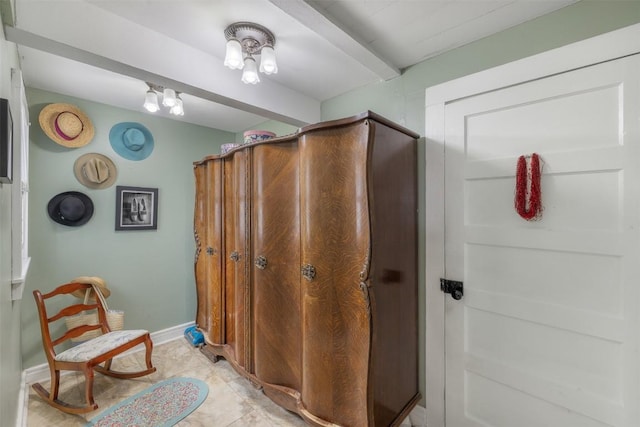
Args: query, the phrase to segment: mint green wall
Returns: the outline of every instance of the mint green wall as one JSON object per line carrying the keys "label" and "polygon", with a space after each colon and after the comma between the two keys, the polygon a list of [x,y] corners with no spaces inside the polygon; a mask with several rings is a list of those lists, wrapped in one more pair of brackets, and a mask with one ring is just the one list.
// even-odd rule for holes
{"label": "mint green wall", "polygon": [[[0,385],[0,425],[15,425],[18,407],[18,399],[21,377],[20,336],[20,323],[21,301],[11,301],[12,256],[11,251],[12,238],[11,231],[12,203],[11,199],[13,184],[0,184]],[[15,45],[5,40],[4,35],[0,31],[0,97],[11,100],[11,68],[18,68],[18,57]],[[18,105],[11,105],[13,109]]]}
{"label": "mint green wall", "polygon": [[[194,320],[196,301],[193,265],[195,247],[193,233],[194,183],[192,162],[211,154],[219,153],[220,144],[233,139],[234,134],[131,111],[35,89],[27,89],[31,117],[30,138],[30,252],[32,260],[26,288],[22,319],[23,325],[22,354],[25,368],[45,362],[41,344],[37,314],[31,293],[35,289],[47,291],[78,276],[92,275],[104,278],[112,292],[108,302],[109,308],[125,310],[125,327],[146,329],[156,331]],[[78,106],[91,118],[96,130],[94,140],[84,147],[69,149],[56,144],[43,133],[38,122],[38,115],[45,105],[58,102],[70,103]],[[115,185],[154,187],[159,189],[158,231],[115,231]],[[143,161],[126,160],[114,152],[107,137],[112,126],[123,121],[140,122],[148,128],[154,137],[155,147],[151,155]],[[56,194],[71,190],[84,192],[92,199],[95,209],[92,219],[81,227],[68,227],[52,222],[47,213],[47,203]],[[98,190],[86,188],[77,181],[73,172],[73,165],[78,156],[90,152],[104,153],[114,161],[118,169],[118,178],[114,187]]]}
{"label": "mint green wall", "polygon": [[[640,0],[608,1],[594,1],[584,0],[560,10],[429,59],[405,70],[401,76],[393,80],[370,85],[323,102],[321,109],[322,120],[331,120],[353,115],[366,110],[371,110],[407,127],[421,135],[425,134],[425,89],[431,86],[571,43],[640,22]],[[424,358],[425,308],[424,285],[424,259],[426,239],[424,217],[425,171],[424,148],[424,137],[419,142],[418,158],[419,168],[418,176],[419,194],[419,257],[421,261],[419,274],[420,286],[419,302],[420,308],[420,383],[424,405],[425,375]]]}

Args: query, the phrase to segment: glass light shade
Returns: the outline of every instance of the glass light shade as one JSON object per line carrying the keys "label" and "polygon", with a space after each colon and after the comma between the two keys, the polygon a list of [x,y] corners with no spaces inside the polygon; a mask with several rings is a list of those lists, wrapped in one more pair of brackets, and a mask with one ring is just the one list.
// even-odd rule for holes
{"label": "glass light shade", "polygon": [[268,75],[277,73],[278,70],[276,60],[274,48],[270,46],[264,46],[261,50],[261,55],[260,72],[264,73]]}
{"label": "glass light shade", "polygon": [[241,81],[246,84],[256,84],[260,81],[257,68],[254,57],[247,57],[244,61],[244,69]]}
{"label": "glass light shade", "polygon": [[170,110],[170,114],[172,114],[178,116],[183,116],[184,114],[183,103],[182,99],[178,96],[176,99],[176,103],[175,104]]}
{"label": "glass light shade", "polygon": [[176,94],[174,90],[169,88],[164,88],[163,95],[163,99],[162,104],[167,107],[173,107],[176,103]]}
{"label": "glass light shade", "polygon": [[226,53],[224,63],[224,65],[231,69],[242,69],[244,65],[243,60],[242,47],[240,42],[236,39],[229,39],[226,44]]}
{"label": "glass light shade", "polygon": [[156,92],[150,89],[146,93],[145,97],[144,108],[150,112],[157,112],[159,109],[158,100],[158,96]]}

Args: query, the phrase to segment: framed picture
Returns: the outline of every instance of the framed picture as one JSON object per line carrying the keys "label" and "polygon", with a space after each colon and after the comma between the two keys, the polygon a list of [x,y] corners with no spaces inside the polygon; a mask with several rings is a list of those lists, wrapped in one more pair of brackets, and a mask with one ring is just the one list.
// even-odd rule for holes
{"label": "framed picture", "polygon": [[158,188],[152,188],[116,186],[116,219],[115,230],[157,230],[158,201]]}
{"label": "framed picture", "polygon": [[0,97],[0,183],[12,183],[13,175],[13,123],[8,100]]}

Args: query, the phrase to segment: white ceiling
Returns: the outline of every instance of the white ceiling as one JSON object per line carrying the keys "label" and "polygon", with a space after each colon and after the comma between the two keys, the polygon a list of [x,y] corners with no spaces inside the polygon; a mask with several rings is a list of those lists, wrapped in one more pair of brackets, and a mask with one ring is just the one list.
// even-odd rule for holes
{"label": "white ceiling", "polygon": [[[575,0],[182,0],[16,0],[15,26],[5,28],[6,38],[18,44],[24,81],[27,86],[143,112],[142,104],[147,81],[183,92],[185,115],[178,120],[233,132],[250,128],[270,118],[297,126],[320,121],[320,102],[365,85],[398,77],[403,69],[430,57],[566,6]],[[254,86],[240,83],[241,72],[223,67],[225,45],[224,28],[236,21],[255,22],[269,28],[275,35],[279,74],[261,76],[261,82]],[[157,114],[173,117],[162,111]]]}

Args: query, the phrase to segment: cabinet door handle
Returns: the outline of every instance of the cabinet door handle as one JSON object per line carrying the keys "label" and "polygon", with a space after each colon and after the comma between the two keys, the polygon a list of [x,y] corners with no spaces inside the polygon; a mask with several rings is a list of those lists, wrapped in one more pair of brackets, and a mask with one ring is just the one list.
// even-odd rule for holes
{"label": "cabinet door handle", "polygon": [[316,270],[314,266],[310,264],[304,264],[301,269],[303,277],[307,280],[310,281],[314,280],[314,279],[316,275]]}
{"label": "cabinet door handle", "polygon": [[267,261],[266,257],[261,255],[261,256],[256,257],[254,264],[258,269],[263,270],[267,267]]}
{"label": "cabinet door handle", "polygon": [[211,256],[217,253],[217,250],[209,246],[206,250],[206,253]]}
{"label": "cabinet door handle", "polygon": [[233,251],[230,255],[230,259],[236,262],[240,259],[240,255],[237,251]]}

